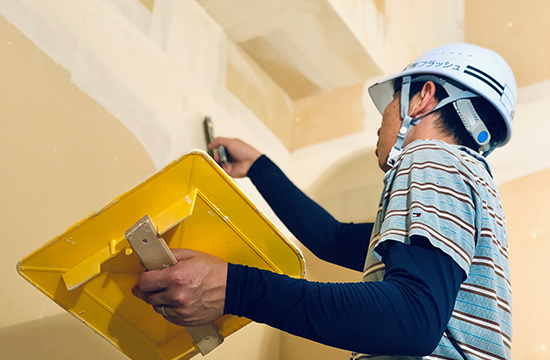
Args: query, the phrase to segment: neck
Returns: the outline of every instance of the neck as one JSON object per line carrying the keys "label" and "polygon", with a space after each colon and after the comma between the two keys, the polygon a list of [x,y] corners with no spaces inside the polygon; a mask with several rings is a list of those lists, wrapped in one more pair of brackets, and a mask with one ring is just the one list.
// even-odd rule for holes
{"label": "neck", "polygon": [[443,131],[442,130],[439,124],[439,119],[438,115],[434,114],[430,114],[424,118],[416,125],[411,128],[406,138],[405,145],[417,140],[426,139],[438,140],[443,141],[450,144],[458,144],[458,143],[455,137]]}

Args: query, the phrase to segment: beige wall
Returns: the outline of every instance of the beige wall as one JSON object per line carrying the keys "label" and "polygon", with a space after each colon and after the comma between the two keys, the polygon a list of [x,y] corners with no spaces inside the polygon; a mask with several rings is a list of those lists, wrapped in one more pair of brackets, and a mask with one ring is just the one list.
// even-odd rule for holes
{"label": "beige wall", "polygon": [[0,121],[4,140],[0,143],[2,156],[0,161],[4,176],[0,177],[0,197],[2,205],[0,255],[1,276],[0,315],[2,326],[0,330],[0,346],[5,359],[20,359],[99,358],[124,359],[120,353],[23,280],[14,269],[18,261],[77,221],[101,207],[114,197],[132,187],[154,171],[155,167],[143,147],[125,127],[102,107],[70,82],[69,74],[40,50],[7,20],[0,16],[0,69],[1,84]]}
{"label": "beige wall", "polygon": [[[550,68],[548,61],[550,54],[550,49],[547,45],[550,37],[550,30],[547,25],[550,12],[550,3],[545,0],[505,1],[495,0],[483,1],[465,0],[465,15],[469,20],[466,24],[466,40],[477,44],[495,49],[507,60],[514,69],[518,84],[518,86],[522,87],[550,79]],[[478,16],[481,14],[491,14],[487,16]]]}
{"label": "beige wall", "polygon": [[514,334],[513,343],[514,359],[550,359],[550,336],[547,325],[550,320],[550,312],[547,307],[550,291],[548,280],[550,273],[550,263],[546,257],[550,252],[550,228],[548,204],[550,197],[550,168],[514,180],[503,184],[500,188],[509,234],[510,267],[512,271],[514,324]]}
{"label": "beige wall", "polygon": [[[3,291],[0,297],[0,346],[6,359],[123,359],[123,355],[22,280],[14,270],[18,260],[190,149],[204,147],[201,121],[205,115],[213,116],[218,134],[242,138],[273,158],[301,188],[343,221],[371,221],[378,201],[382,174],[377,167],[374,150],[380,118],[365,89],[389,72],[398,71],[421,52],[440,44],[466,40],[494,48],[510,61],[520,84],[514,137],[508,146],[490,155],[496,181],[500,184],[509,230],[514,296],[514,359],[550,359],[550,334],[544,331],[549,312],[542,309],[547,295],[545,281],[550,273],[542,258],[548,251],[547,207],[550,153],[545,136],[550,130],[545,114],[550,105],[547,57],[542,41],[547,31],[542,2],[534,0],[521,6],[510,0],[492,17],[478,15],[497,7],[496,3],[456,0],[299,0],[281,12],[286,0],[240,1],[243,12],[225,10],[230,0],[54,0],[7,0],[0,2],[0,123],[3,129],[1,186],[0,253]],[[253,323],[232,336],[207,358],[249,360],[348,359],[349,353],[310,342]],[[361,274],[326,264],[304,249],[309,279],[324,281],[357,281]],[[278,225],[282,227],[246,179],[237,183]],[[344,38],[340,44],[332,37],[318,47],[313,44],[328,27]],[[288,71],[276,71],[285,64],[299,73],[295,79],[289,79]],[[296,92],[288,92],[292,80],[304,85]],[[255,16],[254,6],[261,3],[261,16]],[[306,44],[301,51],[293,53],[288,49]],[[341,44],[354,50],[341,55]],[[332,59],[338,66],[318,60]]]}
{"label": "beige wall", "polygon": [[[3,359],[128,359],[123,354],[23,280],[16,272],[17,262],[74,224],[156,172],[157,165],[152,157],[157,156],[158,163],[164,149],[144,146],[124,124],[89,95],[74,84],[74,75],[55,62],[4,17],[0,15],[0,121],[3,137],[0,162],[4,176],[0,177],[1,216],[0,221],[0,274],[0,286],[3,290],[0,295],[0,346]],[[210,359],[256,359],[279,360],[280,333],[263,325],[252,324],[227,339],[225,345],[209,355]],[[196,133],[202,146],[202,129]],[[182,149],[195,147],[187,143]],[[180,153],[172,149],[174,158]],[[197,118],[198,129],[202,119]],[[250,184],[242,183],[244,189]],[[277,158],[277,147],[273,153]]]}

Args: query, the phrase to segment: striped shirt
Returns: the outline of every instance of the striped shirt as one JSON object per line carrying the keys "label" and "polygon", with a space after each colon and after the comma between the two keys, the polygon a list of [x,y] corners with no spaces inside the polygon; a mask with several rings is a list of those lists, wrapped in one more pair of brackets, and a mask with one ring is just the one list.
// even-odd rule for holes
{"label": "striped shirt", "polygon": [[[387,172],[384,180],[385,186],[382,194],[365,265],[363,281],[382,281],[384,276],[384,265],[378,252],[379,245],[388,240],[409,243],[409,238],[416,235],[427,238],[433,246],[448,254],[467,273],[467,279],[461,285],[450,321],[435,351],[423,359],[470,359],[499,360],[510,359],[512,330],[511,313],[511,285],[508,261],[506,225],[498,192],[484,159],[474,152],[463,147],[432,140],[419,140],[408,145],[393,168]],[[361,354],[353,354],[352,359],[406,359],[406,357],[377,357]]]}

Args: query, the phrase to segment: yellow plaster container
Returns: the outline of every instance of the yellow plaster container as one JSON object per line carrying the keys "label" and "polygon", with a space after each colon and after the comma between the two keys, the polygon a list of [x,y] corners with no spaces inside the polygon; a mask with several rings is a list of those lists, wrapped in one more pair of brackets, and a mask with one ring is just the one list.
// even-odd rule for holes
{"label": "yellow plaster container", "polygon": [[[145,270],[124,236],[125,231],[145,215],[149,215],[170,248],[188,248],[213,254],[228,262],[248,265],[299,278],[305,275],[305,263],[301,253],[255,206],[215,162],[203,151],[195,151],[174,162],[133,189],[121,195],[102,209],[69,228],[66,232],[50,241],[20,262],[17,269],[23,277],[58,304],[105,338],[134,360],[157,360],[188,359],[199,353],[185,329],[168,322],[148,305],[133,296],[130,291]],[[233,316],[224,316],[214,321],[225,338],[251,321]]]}

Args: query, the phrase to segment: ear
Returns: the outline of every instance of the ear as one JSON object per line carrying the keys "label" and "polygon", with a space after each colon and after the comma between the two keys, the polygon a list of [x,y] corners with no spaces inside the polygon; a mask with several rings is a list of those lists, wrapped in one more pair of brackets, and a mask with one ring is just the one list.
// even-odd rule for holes
{"label": "ear", "polygon": [[416,118],[425,114],[432,110],[438,103],[438,101],[435,96],[436,88],[435,84],[431,81],[427,81],[424,85],[421,91],[414,96],[411,100],[410,104],[409,113],[412,118]]}

